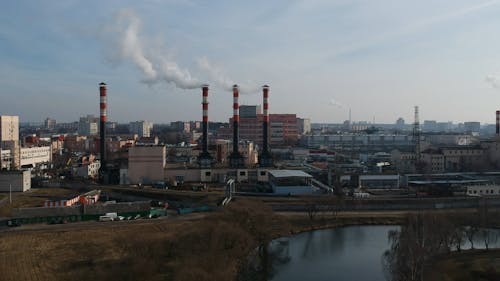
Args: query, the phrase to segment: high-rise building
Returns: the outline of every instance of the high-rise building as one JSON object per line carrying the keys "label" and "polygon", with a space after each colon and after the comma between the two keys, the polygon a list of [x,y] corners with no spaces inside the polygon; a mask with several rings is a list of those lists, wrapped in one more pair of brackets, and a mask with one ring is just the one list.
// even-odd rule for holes
{"label": "high-rise building", "polygon": [[44,122],[44,125],[45,129],[51,130],[55,128],[56,126],[56,121],[55,119],[47,118],[46,118]]}
{"label": "high-rise building", "polygon": [[20,162],[19,129],[19,116],[14,116],[0,115],[0,149],[10,150],[10,155],[12,162],[10,167],[17,170],[20,166]]}
{"label": "high-rise building", "polygon": [[465,132],[472,133],[479,133],[480,131],[480,122],[475,122],[471,121],[473,122],[464,122],[463,127]]}
{"label": "high-rise building", "polygon": [[78,124],[78,134],[84,136],[88,136],[97,135],[99,131],[99,125],[98,127],[99,119],[93,115],[88,115],[85,117],[81,117]]}
{"label": "high-rise building", "polygon": [[19,141],[19,116],[13,116],[1,115],[0,118],[0,140],[1,142],[8,141]]}
{"label": "high-rise building", "polygon": [[405,129],[405,120],[401,117],[397,119],[396,124],[396,129],[401,130]]}
{"label": "high-rise building", "polygon": [[297,118],[297,129],[299,134],[302,135],[308,134],[311,133],[311,120],[307,118]]}
{"label": "high-rise building", "polygon": [[153,124],[150,122],[142,120],[142,121],[129,122],[129,130],[131,134],[136,134],[140,137],[150,137]]}

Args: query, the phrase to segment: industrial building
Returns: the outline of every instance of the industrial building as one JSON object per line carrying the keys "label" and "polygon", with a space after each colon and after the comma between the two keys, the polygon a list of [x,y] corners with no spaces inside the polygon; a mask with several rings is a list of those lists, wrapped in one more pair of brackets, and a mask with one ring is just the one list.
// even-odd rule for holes
{"label": "industrial building", "polygon": [[269,173],[269,182],[272,188],[273,193],[277,194],[286,195],[294,195],[309,194],[313,193],[312,176],[302,171],[298,170],[270,170]]}
{"label": "industrial building", "polygon": [[30,171],[0,171],[0,192],[10,192],[8,191],[17,192],[24,192],[31,189],[31,175]]}

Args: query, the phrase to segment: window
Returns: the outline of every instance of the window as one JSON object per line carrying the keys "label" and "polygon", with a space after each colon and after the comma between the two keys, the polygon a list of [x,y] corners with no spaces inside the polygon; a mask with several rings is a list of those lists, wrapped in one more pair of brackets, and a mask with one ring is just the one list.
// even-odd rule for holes
{"label": "window", "polygon": [[206,171],[208,172],[205,172],[205,176],[208,176],[206,177],[211,176],[211,172],[210,171]]}
{"label": "window", "polygon": [[244,171],[240,171],[239,175],[240,173],[240,176],[245,176],[246,174],[246,172]]}
{"label": "window", "polygon": [[266,175],[266,171],[261,171],[260,174],[261,176],[265,176]]}

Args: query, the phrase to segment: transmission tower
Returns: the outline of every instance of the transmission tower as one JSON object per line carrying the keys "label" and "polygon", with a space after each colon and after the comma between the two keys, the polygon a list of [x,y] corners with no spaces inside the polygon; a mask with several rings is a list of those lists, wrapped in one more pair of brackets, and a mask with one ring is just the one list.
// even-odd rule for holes
{"label": "transmission tower", "polygon": [[415,105],[414,110],[414,117],[413,136],[415,159],[417,163],[421,160],[421,155],[420,150],[421,152],[420,145],[421,133],[420,129],[419,114],[419,107]]}

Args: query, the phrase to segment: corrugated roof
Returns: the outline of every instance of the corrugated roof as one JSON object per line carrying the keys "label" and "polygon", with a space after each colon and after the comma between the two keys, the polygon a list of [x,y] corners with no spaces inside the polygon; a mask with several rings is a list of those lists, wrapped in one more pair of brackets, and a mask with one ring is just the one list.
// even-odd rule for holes
{"label": "corrugated roof", "polygon": [[300,170],[272,170],[268,172],[274,177],[277,178],[296,177],[303,177],[312,178],[312,176]]}

